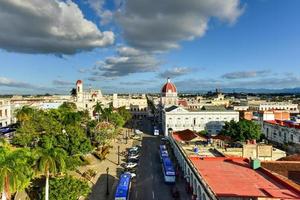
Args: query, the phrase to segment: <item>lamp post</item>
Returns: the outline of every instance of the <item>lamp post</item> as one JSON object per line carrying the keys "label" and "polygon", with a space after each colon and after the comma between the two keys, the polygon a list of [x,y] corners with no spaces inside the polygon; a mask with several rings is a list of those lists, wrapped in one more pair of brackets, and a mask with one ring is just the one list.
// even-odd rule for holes
{"label": "lamp post", "polygon": [[120,163],[120,146],[118,146],[118,166]]}
{"label": "lamp post", "polygon": [[106,190],[107,188],[106,193],[107,197],[109,194],[109,182],[108,178],[109,168],[108,166],[106,170],[107,174],[107,185]]}

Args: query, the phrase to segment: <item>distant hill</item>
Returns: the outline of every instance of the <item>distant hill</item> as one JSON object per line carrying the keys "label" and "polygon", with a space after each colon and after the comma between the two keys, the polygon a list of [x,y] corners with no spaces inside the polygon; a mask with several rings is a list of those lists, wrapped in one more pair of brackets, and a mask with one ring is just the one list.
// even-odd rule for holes
{"label": "distant hill", "polygon": [[[296,87],[298,88],[292,88],[274,89],[265,89],[261,88],[257,89],[243,88],[221,88],[221,91],[225,93],[234,93],[232,92],[239,93],[277,93],[296,94],[300,94],[300,87]],[[196,90],[192,91],[182,91],[180,92],[197,93],[205,93],[213,90]]]}

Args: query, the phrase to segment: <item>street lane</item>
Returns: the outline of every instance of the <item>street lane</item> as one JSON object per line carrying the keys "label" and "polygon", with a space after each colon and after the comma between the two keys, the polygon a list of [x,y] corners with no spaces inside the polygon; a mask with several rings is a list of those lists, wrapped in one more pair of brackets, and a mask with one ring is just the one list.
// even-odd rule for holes
{"label": "street lane", "polygon": [[143,131],[142,150],[138,168],[137,171],[137,177],[135,182],[132,187],[132,191],[131,200],[173,200],[171,193],[171,189],[172,185],[168,185],[164,183],[161,166],[159,159],[159,155],[158,151],[160,143],[160,137],[152,135],[153,129],[149,121],[143,121],[139,129]]}

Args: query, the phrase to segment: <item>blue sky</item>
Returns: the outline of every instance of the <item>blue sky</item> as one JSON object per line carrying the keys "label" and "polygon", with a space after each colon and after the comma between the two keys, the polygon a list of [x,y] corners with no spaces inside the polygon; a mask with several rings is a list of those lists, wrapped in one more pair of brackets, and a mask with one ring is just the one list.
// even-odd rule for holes
{"label": "blue sky", "polygon": [[170,76],[180,91],[195,90],[208,90],[216,88],[268,88],[272,89],[300,87],[300,37],[299,14],[300,1],[296,0],[281,1],[277,0],[253,0],[249,1],[227,0],[200,1],[194,0],[189,1],[173,0],[153,0],[150,6],[147,0],[124,0],[107,1],[103,0],[69,1],[63,1],[45,0],[44,5],[38,5],[39,1],[31,0],[20,5],[14,1],[5,0],[0,5],[0,25],[1,29],[0,38],[0,94],[29,93],[66,93],[73,87],[77,79],[82,79],[87,87],[101,88],[104,92],[158,92],[166,77]]}

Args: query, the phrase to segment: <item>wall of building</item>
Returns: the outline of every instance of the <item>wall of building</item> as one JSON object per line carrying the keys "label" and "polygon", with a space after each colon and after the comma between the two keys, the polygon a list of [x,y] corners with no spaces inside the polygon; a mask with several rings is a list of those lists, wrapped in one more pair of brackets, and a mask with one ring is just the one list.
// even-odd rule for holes
{"label": "wall of building", "polygon": [[[165,135],[168,135],[168,130],[171,129],[174,131],[178,131],[188,129],[196,131],[200,131],[205,130],[209,131],[209,133],[213,134],[217,134],[220,130],[222,128],[222,124],[229,121],[233,120],[235,121],[239,121],[239,112],[233,111],[214,111],[204,112],[206,111],[192,112],[187,111],[181,112],[166,112],[164,111],[162,115],[162,127]],[[215,125],[218,124],[218,126]]]}
{"label": "wall of building", "polygon": [[0,99],[0,127],[4,127],[10,125],[11,123],[11,104],[9,99]]}
{"label": "wall of building", "polygon": [[263,133],[266,137],[269,140],[276,143],[282,144],[289,143],[300,144],[300,129],[298,128],[293,128],[279,125],[270,123],[268,122],[264,122],[262,127]]}

